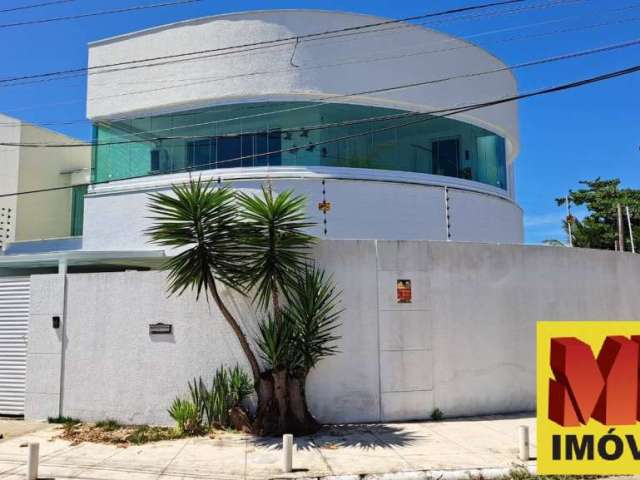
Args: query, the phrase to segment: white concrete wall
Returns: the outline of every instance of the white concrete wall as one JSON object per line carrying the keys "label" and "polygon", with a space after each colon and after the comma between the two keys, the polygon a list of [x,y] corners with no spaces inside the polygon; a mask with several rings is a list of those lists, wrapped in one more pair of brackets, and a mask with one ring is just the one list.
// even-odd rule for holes
{"label": "white concrete wall", "polygon": [[[308,391],[313,412],[324,422],[399,420],[427,418],[435,406],[451,416],[525,411],[535,408],[535,325],[538,320],[640,320],[640,298],[633,287],[640,282],[640,255],[565,248],[406,241],[335,241],[321,241],[315,252],[319,263],[332,273],[343,293],[345,312],[342,319],[340,354],[325,360],[311,373]],[[115,418],[127,422],[170,422],[165,410],[174,396],[185,391],[187,381],[195,375],[210,376],[217,365],[244,363],[237,343],[213,306],[211,312],[205,302],[196,303],[191,294],[167,300],[163,272],[127,272],[69,275],[65,337],[63,414],[89,419]],[[38,309],[31,318],[29,352],[49,352],[50,325],[44,320],[51,312]],[[29,362],[28,381],[30,392],[55,380],[55,366],[39,366]],[[396,279],[412,279],[414,302],[400,305],[395,300]],[[148,324],[160,321],[173,324],[176,332],[170,337],[149,337]],[[245,301],[232,304],[252,333],[255,320]],[[41,418],[41,411],[28,394],[27,417]],[[33,303],[40,305],[51,289],[33,288]]]}
{"label": "white concrete wall", "polygon": [[[191,107],[260,100],[291,99],[306,100],[346,94],[499,69],[505,65],[487,52],[462,40],[419,26],[404,24],[378,27],[359,34],[311,40],[289,41],[260,49],[230,54],[229,50],[146,63],[144,68],[97,68],[103,65],[194,52],[202,52],[234,46],[359,26],[388,20],[368,15],[314,10],[269,10],[213,16],[159,27],[93,43],[89,47],[89,65],[87,114],[90,119],[97,120],[185,109]],[[516,81],[508,69],[500,72],[428,85],[336,100],[345,102],[423,111],[473,104],[516,94]],[[496,132],[508,139],[509,161],[514,158],[519,148],[519,136],[516,104],[510,103],[462,114],[454,117]]]}
{"label": "white concrete wall", "polygon": [[[58,417],[60,410],[60,402],[61,386],[63,382],[62,372],[63,352],[65,330],[64,315],[65,304],[64,300],[65,276],[56,275],[35,275],[31,277],[31,296],[27,356],[27,367],[25,405],[25,418],[45,419],[49,417]],[[52,316],[59,316],[61,320],[60,328],[56,329],[52,327]]]}
{"label": "white concrete wall", "polygon": [[[522,212],[520,208],[507,197],[506,192],[465,180],[451,179],[422,174],[339,168],[293,167],[289,169],[229,169],[225,172],[215,171],[202,172],[202,179],[220,180],[237,188],[258,192],[263,181],[254,178],[270,178],[275,191],[292,190],[307,197],[309,217],[319,225],[311,232],[320,238],[341,239],[360,239],[447,240],[444,185],[455,185],[450,190],[451,239],[455,241],[480,241],[519,244],[523,242]],[[93,187],[93,194],[86,197],[85,207],[83,248],[96,251],[113,250],[131,250],[157,248],[149,244],[144,232],[150,225],[148,206],[149,192],[169,192],[171,183],[187,182],[190,177],[186,174],[174,174],[120,182]],[[322,213],[316,208],[323,198],[323,188],[332,207],[327,216],[327,235],[324,234]]]}

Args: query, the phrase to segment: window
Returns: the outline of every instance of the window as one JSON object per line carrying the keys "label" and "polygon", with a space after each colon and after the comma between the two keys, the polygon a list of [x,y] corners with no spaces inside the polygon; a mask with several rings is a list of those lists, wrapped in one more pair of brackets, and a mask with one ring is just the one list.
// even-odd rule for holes
{"label": "window", "polygon": [[459,167],[459,139],[445,139],[432,142],[432,155],[433,173],[437,175],[443,175],[447,176],[458,177]]}

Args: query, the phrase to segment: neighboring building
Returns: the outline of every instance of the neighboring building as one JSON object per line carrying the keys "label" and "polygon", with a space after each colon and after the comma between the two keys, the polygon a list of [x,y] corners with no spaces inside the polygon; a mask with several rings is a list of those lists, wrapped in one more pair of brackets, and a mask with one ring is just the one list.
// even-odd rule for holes
{"label": "neighboring building", "polygon": [[[83,218],[82,197],[86,191],[86,185],[89,179],[91,153],[88,148],[59,148],[55,149],[1,146],[0,151],[0,254],[10,243],[76,236],[82,235]],[[79,144],[81,141],[0,114],[0,140],[4,143],[60,143]],[[19,195],[10,195],[15,193],[75,185],[85,185],[71,189]]]}

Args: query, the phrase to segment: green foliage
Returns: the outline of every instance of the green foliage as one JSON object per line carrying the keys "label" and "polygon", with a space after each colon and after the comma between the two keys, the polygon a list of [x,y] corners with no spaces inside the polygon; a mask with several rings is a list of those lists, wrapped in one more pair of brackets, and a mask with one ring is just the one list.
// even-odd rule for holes
{"label": "green foliage", "polygon": [[262,357],[270,369],[276,371],[286,368],[292,363],[295,352],[294,345],[295,339],[294,327],[289,320],[286,309],[273,315],[269,312],[264,319],[259,324],[259,335],[256,341]]}
{"label": "green foliage", "polygon": [[179,434],[195,435],[201,433],[202,427],[202,419],[199,414],[199,408],[191,401],[177,397],[172,403],[168,411],[172,419],[176,422],[177,426],[176,428]]}
{"label": "green foliage", "polygon": [[331,277],[326,275],[324,271],[314,266],[306,266],[298,275],[289,292],[289,301],[286,311],[287,321],[293,326],[294,334],[294,350],[297,357],[294,363],[297,367],[309,372],[322,358],[338,353],[336,343],[340,338],[334,333],[340,325],[339,318],[342,312],[340,306],[340,296]]}
{"label": "green foliage", "polygon": [[314,225],[307,217],[305,212],[306,200],[304,196],[295,196],[291,190],[274,195],[270,188],[263,187],[261,197],[244,193],[237,193],[240,206],[239,215],[243,223],[242,243],[246,255],[246,271],[249,275],[245,279],[246,289],[254,291],[254,300],[259,307],[266,310],[271,301],[277,302],[278,292],[285,294],[296,278],[296,274],[308,259],[309,251],[314,239],[303,230]]}
{"label": "green foliage", "polygon": [[432,412],[430,416],[430,419],[433,421],[440,421],[444,418],[444,414],[439,408],[435,408]]}
{"label": "green foliage", "polygon": [[324,271],[313,266],[306,266],[296,274],[295,280],[289,287],[288,294],[289,302],[277,316],[268,315],[259,325],[259,335],[257,342],[263,358],[270,368],[275,371],[287,368],[292,372],[298,370],[307,372],[323,358],[337,353],[336,343],[339,338],[334,331],[340,326],[339,317],[342,311],[339,307],[339,295],[332,280]]}
{"label": "green foliage", "polygon": [[[569,198],[571,203],[577,206],[586,206],[589,214],[581,220],[575,220],[572,225],[573,245],[579,247],[612,250],[617,239],[617,204],[621,205],[623,209],[625,236],[625,250],[630,251],[630,239],[624,207],[629,206],[632,222],[632,227],[635,239],[640,239],[640,190],[632,189],[620,189],[620,179],[603,180],[599,178],[592,181],[580,181],[586,188],[570,192]],[[559,198],[555,200],[559,206],[566,205],[566,198]],[[566,219],[563,227],[568,233],[568,227]]]}
{"label": "green foliage", "polygon": [[57,417],[48,417],[48,423],[54,424],[73,425],[79,424],[82,422],[78,419],[72,418],[73,417],[63,416],[59,416]]}
{"label": "green foliage", "polygon": [[137,445],[165,440],[172,440],[181,438],[185,435],[176,429],[163,427],[142,425],[135,428],[133,432],[126,437],[126,441],[132,444]]}
{"label": "green foliage", "polygon": [[95,426],[105,431],[114,431],[120,428],[121,424],[120,423],[113,419],[108,419],[100,421],[99,421],[95,423]]}
{"label": "green foliage", "polygon": [[[191,434],[199,432],[204,428],[209,429],[215,426],[229,427],[229,410],[242,404],[254,390],[250,376],[238,366],[231,368],[220,367],[215,372],[210,389],[205,383],[202,378],[194,379],[188,385],[191,400],[184,400],[177,398],[172,405],[169,412],[178,425],[178,431],[186,432]],[[184,417],[188,418],[189,422],[198,426],[190,431],[180,426],[185,424]]]}
{"label": "green foliage", "polygon": [[149,208],[153,215],[151,219],[154,223],[146,232],[150,237],[152,243],[162,246],[183,249],[182,252],[168,260],[165,267],[169,272],[169,293],[174,294],[181,294],[187,289],[195,289],[198,297],[203,293],[208,296],[213,277],[234,290],[241,291],[240,276],[246,272],[242,260],[243,248],[239,240],[239,224],[234,191],[225,187],[213,187],[212,182],[191,181],[187,185],[173,185],[172,194],[152,193]]}

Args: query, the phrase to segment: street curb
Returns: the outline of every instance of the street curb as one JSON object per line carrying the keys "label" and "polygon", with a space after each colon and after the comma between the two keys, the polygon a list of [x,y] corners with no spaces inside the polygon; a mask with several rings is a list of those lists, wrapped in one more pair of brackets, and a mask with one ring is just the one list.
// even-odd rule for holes
{"label": "street curb", "polygon": [[[531,474],[536,475],[536,469],[535,464],[523,465],[514,464],[511,468],[479,468],[448,470],[427,470],[372,474],[337,475],[305,477],[297,477],[297,480],[469,480],[470,478],[493,479],[509,476],[516,469],[525,469]],[[282,476],[280,477],[272,477],[271,480],[281,480],[287,478],[296,478]]]}

